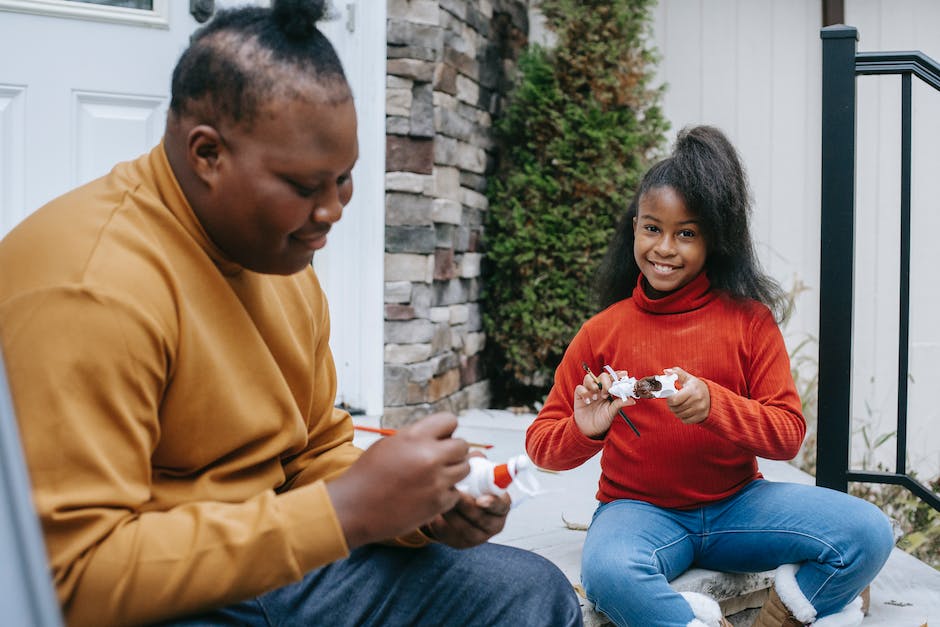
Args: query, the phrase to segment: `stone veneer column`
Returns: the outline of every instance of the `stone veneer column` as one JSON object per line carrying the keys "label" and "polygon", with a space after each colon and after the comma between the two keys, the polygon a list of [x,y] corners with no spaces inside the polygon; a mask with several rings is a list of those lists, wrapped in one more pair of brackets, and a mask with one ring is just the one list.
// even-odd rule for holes
{"label": "stone veneer column", "polygon": [[385,349],[384,425],[399,426],[441,409],[456,412],[471,407],[486,407],[489,401],[489,385],[481,376],[480,353],[485,343],[480,310],[481,234],[488,203],[485,195],[487,170],[492,162],[491,116],[496,113],[508,86],[506,77],[525,41],[527,27],[527,0],[388,0],[386,128]]}

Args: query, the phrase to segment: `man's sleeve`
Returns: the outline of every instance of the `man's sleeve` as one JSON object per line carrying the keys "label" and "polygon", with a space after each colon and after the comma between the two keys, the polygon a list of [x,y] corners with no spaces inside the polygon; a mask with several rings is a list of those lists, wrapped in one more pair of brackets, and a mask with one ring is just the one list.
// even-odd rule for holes
{"label": "man's sleeve", "polygon": [[[336,383],[335,367],[328,343],[329,327],[328,309],[324,301],[320,310],[322,314],[317,323],[320,335],[316,350],[314,370],[317,378],[314,384],[316,390],[324,390],[324,394],[316,396],[308,420],[308,446],[304,451],[284,463],[288,478],[284,490],[292,490],[318,482],[327,482],[337,477],[352,465],[363,452],[352,444],[354,432],[352,420],[349,413],[335,407]],[[409,534],[387,541],[392,545],[415,548],[428,544],[431,540],[418,529]]]}
{"label": "man's sleeve", "polygon": [[22,295],[0,306],[0,330],[37,510],[41,521],[58,595],[69,625],[139,624],[245,599],[301,578],[305,572],[344,556],[349,552],[322,480],[280,494],[268,489],[245,501],[193,500],[167,511],[148,511],[151,494],[151,456],[160,437],[159,403],[171,377],[172,347],[158,316],[110,294],[63,286]]}

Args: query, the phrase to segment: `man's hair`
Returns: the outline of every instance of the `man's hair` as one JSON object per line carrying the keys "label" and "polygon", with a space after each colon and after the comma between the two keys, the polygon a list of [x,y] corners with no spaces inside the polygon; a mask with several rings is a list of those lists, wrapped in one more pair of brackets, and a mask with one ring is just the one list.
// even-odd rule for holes
{"label": "man's hair", "polygon": [[631,295],[640,273],[634,255],[633,219],[637,216],[639,200],[647,193],[658,188],[671,188],[682,197],[689,211],[698,218],[707,247],[704,269],[712,286],[738,298],[749,298],[767,304],[779,322],[786,316],[786,298],[778,283],[763,271],[755,251],[750,230],[751,198],[747,177],[736,149],[719,129],[709,126],[686,127],[679,133],[671,155],[652,166],[641,181],[626,214],[615,232],[598,274],[597,290],[599,303],[603,308]]}
{"label": "man's hair", "polygon": [[297,96],[312,83],[326,88],[326,97],[336,101],[345,100],[351,96],[341,63],[332,45],[316,26],[326,13],[326,0],[274,0],[272,8],[249,7],[220,11],[210,22],[195,33],[173,72],[170,109],[177,116],[188,114],[210,124],[223,120],[250,125],[261,108],[275,98]]}

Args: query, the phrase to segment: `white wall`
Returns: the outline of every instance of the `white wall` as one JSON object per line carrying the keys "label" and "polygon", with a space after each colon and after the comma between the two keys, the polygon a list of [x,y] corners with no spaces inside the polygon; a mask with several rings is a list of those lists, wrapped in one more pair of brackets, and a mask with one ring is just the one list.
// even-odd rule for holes
{"label": "white wall", "polygon": [[[675,131],[688,124],[707,123],[721,127],[738,147],[750,176],[755,203],[754,230],[764,267],[788,288],[801,281],[808,289],[799,297],[796,314],[783,330],[791,348],[818,331],[821,75],[821,0],[660,0],[654,14],[654,41],[661,54],[660,77],[667,85],[663,108]],[[858,116],[855,353],[853,372],[853,461],[858,465],[876,438],[895,429],[897,397],[897,311],[900,102],[898,78],[859,77]],[[929,240],[939,229],[940,148],[937,144],[940,94],[915,83],[914,120],[915,133],[913,203],[914,210],[912,278],[911,381],[909,409],[908,460],[924,479],[940,474],[940,411],[928,392],[940,371],[940,334],[935,324],[940,304],[930,271],[938,265],[938,247]],[[940,3],[930,0],[846,0],[846,22],[860,30],[859,50],[918,49],[940,59]],[[892,471],[895,442],[893,438],[875,451],[872,460],[885,462]]]}
{"label": "white wall", "polygon": [[[858,78],[858,129],[856,202],[857,223],[855,356],[853,374],[853,430],[865,429],[870,441],[894,430],[897,411],[897,363],[900,175],[900,78],[867,76]],[[940,230],[940,144],[940,93],[913,79],[912,239],[910,352],[908,414],[908,461],[924,480],[940,475],[940,409],[934,399],[940,368],[940,333],[935,322],[940,318],[940,304],[933,270],[940,266],[940,250],[932,236]],[[940,3],[930,0],[846,0],[846,21],[859,29],[859,50],[920,50],[937,61],[940,57]],[[892,471],[896,442],[892,438],[874,452],[873,460],[886,463]],[[860,434],[853,445],[854,457],[868,449]]]}
{"label": "white wall", "polygon": [[748,172],[754,197],[753,230],[764,267],[787,288],[800,281],[812,288],[802,294],[795,317],[788,325],[789,334],[814,333],[818,327],[819,203],[820,159],[820,52],[819,27],[821,11],[819,0],[662,0],[655,11],[655,42],[661,54],[660,77],[667,87],[663,108],[673,126],[670,142],[682,126],[705,123],[721,127],[738,148]]}

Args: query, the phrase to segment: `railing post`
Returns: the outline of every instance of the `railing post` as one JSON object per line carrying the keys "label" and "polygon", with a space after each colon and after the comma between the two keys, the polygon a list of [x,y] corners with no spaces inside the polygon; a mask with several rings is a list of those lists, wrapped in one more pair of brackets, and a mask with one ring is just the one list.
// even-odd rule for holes
{"label": "railing post", "polygon": [[816,484],[846,492],[851,434],[851,383],[853,292],[856,94],[855,60],[857,45],[857,29],[842,25],[821,28],[822,50],[821,224],[819,357]]}

